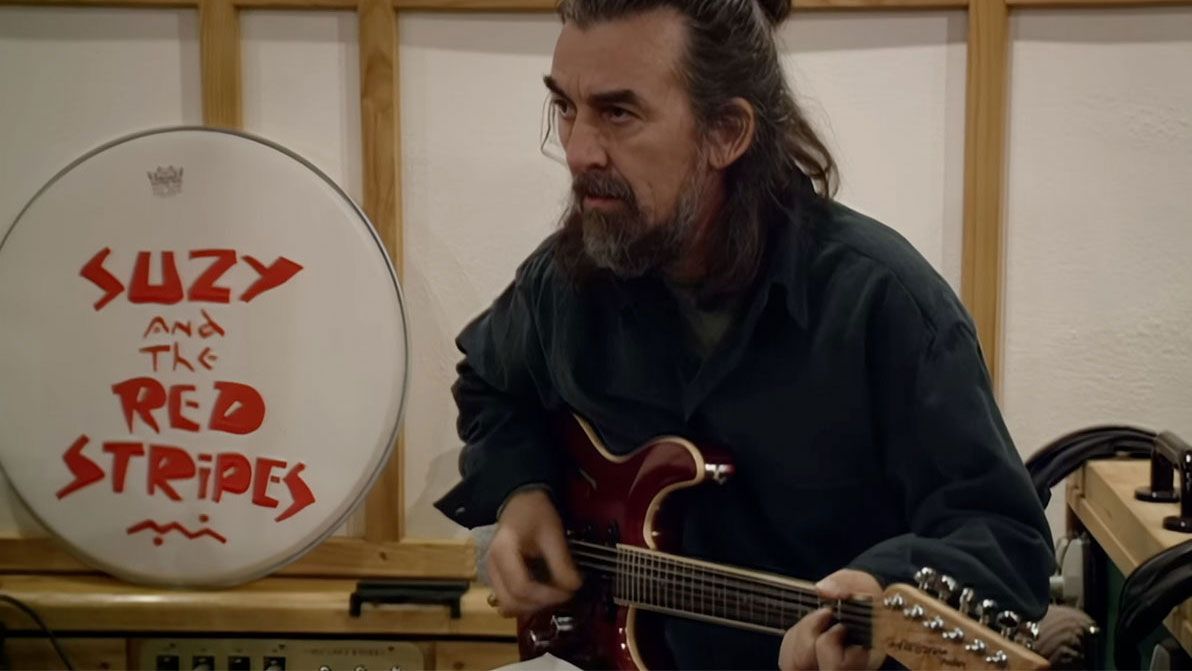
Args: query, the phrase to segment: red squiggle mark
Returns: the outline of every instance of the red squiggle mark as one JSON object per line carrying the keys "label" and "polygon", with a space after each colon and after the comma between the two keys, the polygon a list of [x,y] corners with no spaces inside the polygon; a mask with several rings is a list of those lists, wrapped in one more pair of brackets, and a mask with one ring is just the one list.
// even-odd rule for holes
{"label": "red squiggle mark", "polygon": [[209,528],[205,527],[193,532],[188,530],[176,521],[163,526],[152,520],[147,519],[131,526],[127,530],[128,535],[132,535],[150,528],[158,534],[164,535],[172,531],[176,531],[193,540],[205,535],[210,536],[221,543],[226,543],[227,541],[225,537]]}

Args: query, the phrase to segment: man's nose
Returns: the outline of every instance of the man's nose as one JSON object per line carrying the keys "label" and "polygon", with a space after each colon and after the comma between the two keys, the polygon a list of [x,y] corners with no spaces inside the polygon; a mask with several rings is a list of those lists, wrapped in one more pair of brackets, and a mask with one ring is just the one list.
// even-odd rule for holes
{"label": "man's nose", "polygon": [[608,156],[601,133],[594,125],[577,119],[573,126],[564,146],[568,165],[572,175],[578,175],[596,169],[602,170],[608,167]]}

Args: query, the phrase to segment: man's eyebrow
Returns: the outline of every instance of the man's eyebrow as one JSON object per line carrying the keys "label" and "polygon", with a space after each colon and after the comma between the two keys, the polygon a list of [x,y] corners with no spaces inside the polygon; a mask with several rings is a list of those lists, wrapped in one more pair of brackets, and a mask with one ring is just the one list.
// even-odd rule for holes
{"label": "man's eyebrow", "polygon": [[570,100],[569,96],[564,93],[562,89],[551,76],[548,75],[543,78],[544,85],[555,95],[565,99]]}
{"label": "man's eyebrow", "polygon": [[[638,93],[630,89],[618,89],[610,91],[597,93],[590,96],[589,103],[599,106],[622,105],[645,106]],[[543,80],[546,87],[555,95],[570,101],[570,97],[566,94],[554,79],[548,75]]]}

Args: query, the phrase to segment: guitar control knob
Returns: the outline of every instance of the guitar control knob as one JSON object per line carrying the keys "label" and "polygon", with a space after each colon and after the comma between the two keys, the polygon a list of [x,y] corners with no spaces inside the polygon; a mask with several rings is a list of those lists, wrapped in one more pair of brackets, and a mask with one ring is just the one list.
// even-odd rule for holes
{"label": "guitar control knob", "polygon": [[983,654],[986,650],[986,644],[981,639],[975,639],[964,646],[967,651],[977,654]]}
{"label": "guitar control knob", "polygon": [[937,617],[923,623],[923,626],[932,631],[942,631],[946,626],[946,624],[942,617],[937,616]]}
{"label": "guitar control knob", "polygon": [[963,641],[965,637],[965,633],[961,628],[957,627],[949,631],[943,632],[942,636],[945,640],[957,642]]}
{"label": "guitar control knob", "polygon": [[997,621],[1001,635],[1005,638],[1010,639],[1015,635],[1021,623],[1021,617],[1015,612],[1007,610],[998,614]]}
{"label": "guitar control knob", "polygon": [[929,567],[923,567],[913,575],[919,590],[929,593],[933,591],[935,587],[937,579],[937,572],[933,569]]}
{"label": "guitar control knob", "polygon": [[915,605],[911,607],[904,609],[903,613],[906,618],[913,620],[919,620],[923,618],[925,612],[921,605]]}
{"label": "guitar control knob", "polygon": [[979,622],[983,625],[990,626],[998,606],[997,602],[991,599],[985,599],[976,607],[976,614]]}
{"label": "guitar control knob", "polygon": [[996,666],[1003,669],[1008,663],[1008,655],[1003,651],[999,650],[992,655],[985,658],[986,663]]}

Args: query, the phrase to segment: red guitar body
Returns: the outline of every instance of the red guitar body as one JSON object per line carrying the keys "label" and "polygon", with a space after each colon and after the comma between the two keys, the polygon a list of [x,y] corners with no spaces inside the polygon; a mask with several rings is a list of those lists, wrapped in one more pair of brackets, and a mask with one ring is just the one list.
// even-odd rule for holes
{"label": "red guitar body", "polygon": [[[573,462],[569,479],[559,501],[565,526],[572,538],[608,545],[624,544],[668,552],[679,551],[678,521],[680,502],[674,493],[709,482],[722,482],[733,470],[725,455],[709,450],[702,450],[685,439],[668,437],[657,438],[622,458],[609,453],[588,424],[569,415],[560,422],[559,433]],[[625,669],[675,668],[666,645],[660,616],[637,608],[614,605],[612,583],[591,577],[574,600],[561,608],[518,620],[519,647],[523,660],[549,653],[583,668]]]}

